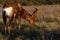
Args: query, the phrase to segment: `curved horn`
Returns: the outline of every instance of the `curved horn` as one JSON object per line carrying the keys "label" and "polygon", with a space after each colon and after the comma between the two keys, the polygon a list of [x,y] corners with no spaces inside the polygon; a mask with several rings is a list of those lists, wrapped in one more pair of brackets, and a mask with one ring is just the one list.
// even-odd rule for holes
{"label": "curved horn", "polygon": [[34,8],[34,10],[33,14],[35,14],[38,10],[35,6]]}

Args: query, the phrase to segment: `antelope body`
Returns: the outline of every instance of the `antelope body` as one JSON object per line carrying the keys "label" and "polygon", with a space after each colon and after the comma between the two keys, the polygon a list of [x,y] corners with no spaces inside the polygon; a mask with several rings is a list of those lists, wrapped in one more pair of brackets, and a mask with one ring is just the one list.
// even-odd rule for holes
{"label": "antelope body", "polygon": [[31,25],[32,28],[34,26],[35,18],[35,14],[37,10],[35,7],[35,10],[32,15],[30,14],[24,9],[23,8],[21,4],[22,3],[7,3],[3,6],[2,10],[3,20],[5,27],[5,31],[6,29],[6,27],[7,23],[6,25],[7,18],[6,20],[7,16],[9,19],[8,26],[9,34],[10,32],[10,26],[13,19],[16,21],[16,17],[19,21],[18,26],[19,30],[20,28],[20,24],[21,18],[23,18],[27,20],[28,20]]}

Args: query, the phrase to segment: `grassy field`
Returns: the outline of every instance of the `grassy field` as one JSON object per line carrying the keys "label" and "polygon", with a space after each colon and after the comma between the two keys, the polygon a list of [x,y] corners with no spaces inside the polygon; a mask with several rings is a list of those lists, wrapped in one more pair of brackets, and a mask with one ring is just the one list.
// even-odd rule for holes
{"label": "grassy field", "polygon": [[[34,12],[33,11],[33,7],[37,7],[38,10],[36,14],[36,18],[35,22],[36,20],[33,30],[30,30],[30,26],[31,27],[29,23],[30,22],[25,21],[27,20],[22,19],[21,24],[21,29],[20,30],[16,29],[14,30],[13,22],[12,24],[11,28],[12,27],[10,36],[7,31],[6,34],[7,32],[6,36],[4,33],[3,26],[4,26],[2,20],[2,15],[0,14],[1,15],[0,18],[1,18],[0,21],[0,40],[60,40],[60,5],[43,5],[41,6],[24,6],[23,8],[29,12],[30,13]],[[1,9],[0,8],[0,10],[1,10]]]}

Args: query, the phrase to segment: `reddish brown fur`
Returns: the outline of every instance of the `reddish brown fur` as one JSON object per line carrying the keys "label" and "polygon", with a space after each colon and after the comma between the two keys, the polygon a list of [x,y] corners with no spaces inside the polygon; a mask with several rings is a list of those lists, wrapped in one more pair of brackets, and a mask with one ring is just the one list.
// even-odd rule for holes
{"label": "reddish brown fur", "polygon": [[[3,8],[12,7],[13,7],[13,15],[12,16],[8,16],[9,18],[9,23],[8,21],[9,24],[7,25],[10,26],[11,23],[13,18],[15,19],[15,22],[17,17],[19,21],[19,26],[18,26],[20,29],[20,22],[21,18],[23,18],[29,21],[32,27],[34,26],[35,18],[35,12],[38,10],[35,10],[33,15],[29,14],[26,10],[23,9],[21,4],[19,3],[6,3],[3,7]],[[10,27],[7,29],[9,30],[10,28]],[[6,29],[6,28],[5,27],[5,29]]]}

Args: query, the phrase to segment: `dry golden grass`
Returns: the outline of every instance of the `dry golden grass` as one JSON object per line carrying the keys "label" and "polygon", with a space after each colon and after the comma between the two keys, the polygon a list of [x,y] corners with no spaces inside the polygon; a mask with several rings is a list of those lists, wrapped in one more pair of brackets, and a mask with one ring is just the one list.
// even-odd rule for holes
{"label": "dry golden grass", "polygon": [[[41,6],[26,6],[22,7],[26,9],[24,10],[26,10],[30,13],[32,14],[33,10],[32,11],[33,7],[37,7],[38,9],[37,13],[36,14],[36,19],[35,26],[37,29],[35,30],[40,31],[41,31],[40,28],[44,28],[45,31],[45,29],[49,31],[56,30],[60,30],[60,5],[43,5]],[[27,32],[30,31],[30,24],[27,22],[29,21],[27,21],[23,19],[22,18],[21,26],[22,24],[24,27],[23,29],[23,33],[29,33]],[[25,28],[25,25],[29,25],[26,27]],[[16,40],[18,39],[20,38],[16,38]],[[1,17],[0,18],[2,18],[2,14]],[[2,25],[3,24],[0,25],[1,27]],[[1,19],[0,21],[2,21]],[[1,9],[0,8],[0,10],[1,10]],[[12,29],[13,29],[13,28],[12,27]],[[27,35],[28,34],[26,34],[26,35]],[[23,25],[23,24],[24,24],[24,25]]]}
{"label": "dry golden grass", "polygon": [[[60,5],[41,5],[43,6],[23,6],[24,9],[28,11],[28,12],[32,14],[33,10],[34,7],[36,7],[38,10],[36,14],[36,20],[35,25],[39,26],[43,24],[45,27],[50,29],[51,27],[51,30],[54,29],[60,28],[59,25],[60,27]],[[28,22],[23,19],[24,20],[20,23],[25,24],[30,24]],[[0,17],[1,19],[2,18],[1,7],[0,10]],[[3,20],[0,19],[0,20],[1,21]]]}

